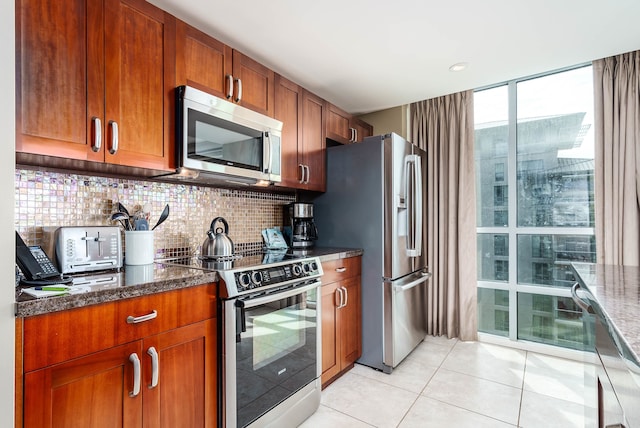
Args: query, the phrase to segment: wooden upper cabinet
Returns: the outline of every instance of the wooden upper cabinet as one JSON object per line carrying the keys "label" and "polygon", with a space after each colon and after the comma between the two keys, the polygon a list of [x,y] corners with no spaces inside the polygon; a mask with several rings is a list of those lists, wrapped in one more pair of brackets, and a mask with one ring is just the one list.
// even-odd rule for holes
{"label": "wooden upper cabinet", "polygon": [[53,3],[49,0],[16,0],[16,150],[26,152],[80,159],[103,160],[103,154],[93,152],[90,147],[92,136],[92,115],[104,120],[104,47],[103,14],[101,2],[86,0],[72,0]]}
{"label": "wooden upper cabinet", "polygon": [[303,166],[299,150],[299,144],[302,140],[302,105],[302,88],[279,75],[275,75],[275,99],[274,118],[281,121],[283,125],[281,141],[281,182],[277,184],[284,187],[297,188],[304,187],[302,181],[302,170]]}
{"label": "wooden upper cabinet", "polygon": [[233,101],[245,107],[272,117],[274,116],[275,76],[273,71],[238,51],[233,50]]}
{"label": "wooden upper cabinet", "polygon": [[346,112],[334,105],[329,104],[327,115],[326,138],[342,144],[346,144],[360,142],[365,138],[373,134],[373,127],[369,124],[358,118]]}
{"label": "wooden upper cabinet", "polygon": [[324,191],[326,187],[325,173],[325,140],[324,135],[325,119],[325,101],[281,76],[275,75],[275,104],[274,117],[283,122],[282,141],[282,179],[278,186],[309,190]]}
{"label": "wooden upper cabinet", "polygon": [[325,101],[306,90],[303,90],[302,103],[302,142],[303,162],[306,167],[306,189],[316,191],[326,191],[326,152],[325,129],[326,114]]}
{"label": "wooden upper cabinet", "polygon": [[334,105],[330,104],[329,103],[327,115],[327,121],[326,138],[336,141],[343,144],[351,143],[352,133],[350,126],[350,121],[351,115],[342,110]]}
{"label": "wooden upper cabinet", "polygon": [[169,150],[172,118],[172,96],[167,90],[174,85],[174,19],[168,14],[143,0],[104,1],[100,0],[74,0],[59,2],[48,0],[16,0],[17,32],[17,85],[16,151],[20,152],[165,170],[173,163],[173,152]]}
{"label": "wooden upper cabinet", "polygon": [[229,90],[228,76],[232,74],[232,49],[226,45],[182,21],[177,20],[176,31],[176,86],[187,85],[222,98],[226,98]]}
{"label": "wooden upper cabinet", "polygon": [[365,122],[361,119],[353,116],[352,121],[352,127],[355,131],[355,142],[362,142],[365,138],[373,135],[373,126]]}
{"label": "wooden upper cabinet", "polygon": [[176,36],[176,85],[188,85],[203,91],[239,104],[245,107],[272,117],[274,116],[275,100],[275,73],[271,70],[238,51],[233,49],[203,32],[177,19]]}

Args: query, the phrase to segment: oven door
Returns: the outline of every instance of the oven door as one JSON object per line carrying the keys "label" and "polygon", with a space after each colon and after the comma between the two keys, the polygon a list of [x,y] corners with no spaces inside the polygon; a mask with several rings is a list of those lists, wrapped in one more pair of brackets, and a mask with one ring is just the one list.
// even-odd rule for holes
{"label": "oven door", "polygon": [[280,404],[286,406],[285,400],[320,377],[320,365],[319,302],[317,298],[320,280],[311,284],[254,298],[241,298],[225,302],[225,347],[224,352],[225,418],[227,427],[246,427]]}

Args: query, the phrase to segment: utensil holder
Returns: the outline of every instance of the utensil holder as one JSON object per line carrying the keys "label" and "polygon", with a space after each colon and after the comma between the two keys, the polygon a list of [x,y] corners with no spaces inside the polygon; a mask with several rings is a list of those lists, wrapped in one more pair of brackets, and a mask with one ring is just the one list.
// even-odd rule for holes
{"label": "utensil holder", "polygon": [[125,231],[125,258],[124,260],[126,265],[141,265],[152,264],[154,260],[154,231]]}

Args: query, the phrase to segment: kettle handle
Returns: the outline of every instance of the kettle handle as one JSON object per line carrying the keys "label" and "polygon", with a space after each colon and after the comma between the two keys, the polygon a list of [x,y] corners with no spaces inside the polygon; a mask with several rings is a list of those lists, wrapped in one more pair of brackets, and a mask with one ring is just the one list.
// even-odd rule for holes
{"label": "kettle handle", "polygon": [[214,227],[217,222],[220,221],[223,223],[225,228],[224,231],[225,234],[228,234],[229,230],[229,227],[227,221],[222,217],[217,217],[213,219],[210,226],[210,231],[213,231],[215,234],[215,230]]}

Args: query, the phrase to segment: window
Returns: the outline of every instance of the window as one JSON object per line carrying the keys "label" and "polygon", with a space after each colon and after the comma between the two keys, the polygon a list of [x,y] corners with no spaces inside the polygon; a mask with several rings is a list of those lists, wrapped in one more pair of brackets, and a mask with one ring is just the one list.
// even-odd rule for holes
{"label": "window", "polygon": [[500,182],[504,181],[505,177],[504,172],[505,164],[502,162],[500,162],[495,164],[495,180],[496,182]]}
{"label": "window", "polygon": [[507,205],[508,198],[507,191],[507,186],[501,185],[499,186],[494,186],[494,206],[498,207],[498,206],[502,207]]}
{"label": "window", "polygon": [[[476,91],[474,101],[477,190],[479,331],[506,336],[513,340],[529,340],[581,350],[585,339],[581,312],[572,305],[569,288],[575,280],[570,264],[576,261],[595,262],[593,156],[593,103],[592,68],[587,66],[537,77],[518,80],[486,90]],[[509,257],[509,247],[514,249]]]}

